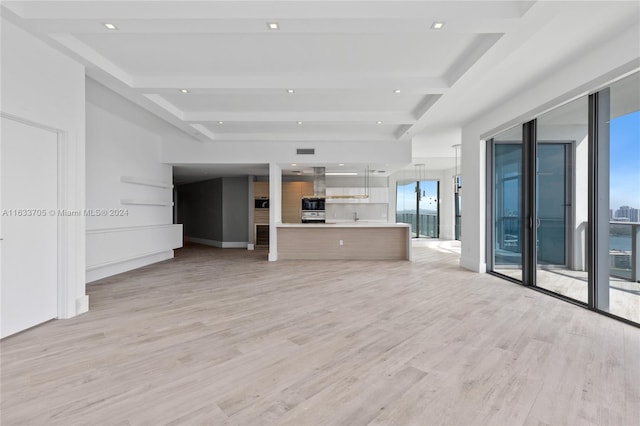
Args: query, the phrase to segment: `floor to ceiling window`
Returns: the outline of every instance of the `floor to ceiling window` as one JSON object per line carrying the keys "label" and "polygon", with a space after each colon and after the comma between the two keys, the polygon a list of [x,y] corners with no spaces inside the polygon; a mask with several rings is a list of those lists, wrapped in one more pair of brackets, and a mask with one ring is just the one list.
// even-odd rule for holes
{"label": "floor to ceiling window", "polygon": [[462,196],[461,192],[462,186],[462,180],[460,175],[456,175],[454,178],[455,182],[454,187],[454,215],[455,219],[454,230],[454,236],[455,240],[461,241],[462,207]]}
{"label": "floor to ceiling window", "polygon": [[585,96],[542,115],[536,121],[536,158],[535,209],[536,266],[535,285],[545,289],[584,303],[588,303],[588,284],[586,238],[588,220],[588,98]]}
{"label": "floor to ceiling window", "polygon": [[519,126],[508,130],[496,136],[493,140],[492,155],[493,171],[491,175],[492,179],[493,202],[491,204],[493,221],[492,236],[493,247],[491,263],[494,271],[518,280],[522,280],[522,184],[522,152],[522,128]]}
{"label": "floor to ceiling window", "polygon": [[439,238],[439,182],[435,180],[421,180],[397,184],[397,197],[396,220],[399,223],[406,223],[411,224],[412,234],[414,238],[426,237]]}
{"label": "floor to ceiling window", "polygon": [[603,266],[608,268],[608,281],[603,283],[602,296],[598,300],[598,308],[640,324],[640,257],[638,253],[640,244],[640,74],[635,74],[610,86],[609,106],[609,218],[608,242],[602,242],[608,248],[608,264]]}
{"label": "floor to ceiling window", "polygon": [[488,141],[488,156],[487,193],[488,197],[487,262],[490,271],[525,285],[640,325],[640,151],[640,73],[636,73],[596,92],[563,105],[529,121],[497,135]]}

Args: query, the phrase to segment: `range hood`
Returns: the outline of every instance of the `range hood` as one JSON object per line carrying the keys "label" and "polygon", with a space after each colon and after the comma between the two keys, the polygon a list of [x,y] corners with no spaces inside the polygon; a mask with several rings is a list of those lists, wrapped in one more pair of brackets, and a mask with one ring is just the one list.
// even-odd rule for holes
{"label": "range hood", "polygon": [[321,198],[326,198],[326,182],[325,167],[313,167],[313,185],[314,197]]}
{"label": "range hood", "polygon": [[313,197],[317,198],[354,199],[365,199],[369,198],[370,174],[368,166],[365,172],[363,194],[357,195],[336,195],[326,196],[326,178],[325,167],[313,167],[313,187],[314,193]]}

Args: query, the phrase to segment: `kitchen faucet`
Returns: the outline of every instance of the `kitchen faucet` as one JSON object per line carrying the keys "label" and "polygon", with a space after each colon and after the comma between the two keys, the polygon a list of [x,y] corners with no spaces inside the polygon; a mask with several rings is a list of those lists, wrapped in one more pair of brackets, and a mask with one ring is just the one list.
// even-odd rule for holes
{"label": "kitchen faucet", "polygon": [[356,213],[355,211],[353,214],[354,217],[353,218],[354,222],[357,222],[359,220],[358,215],[357,211]]}

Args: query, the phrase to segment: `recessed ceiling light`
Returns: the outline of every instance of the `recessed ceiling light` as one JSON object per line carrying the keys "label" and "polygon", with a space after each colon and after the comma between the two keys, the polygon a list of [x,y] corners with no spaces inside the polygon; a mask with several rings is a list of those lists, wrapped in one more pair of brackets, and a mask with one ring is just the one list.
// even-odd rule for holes
{"label": "recessed ceiling light", "polygon": [[381,121],[377,121],[376,124],[380,125],[380,124],[384,123]]}
{"label": "recessed ceiling light", "polygon": [[293,167],[296,167],[298,165],[295,163],[291,163],[292,168]]}
{"label": "recessed ceiling light", "polygon": [[401,93],[401,90],[400,89],[396,89],[395,88],[394,93],[399,94],[397,93]]}
{"label": "recessed ceiling light", "polygon": [[223,123],[224,125],[224,121],[218,121],[218,124],[222,125]]}
{"label": "recessed ceiling light", "polygon": [[109,23],[103,23],[104,27],[105,27],[110,30],[116,30],[118,29],[115,24]]}
{"label": "recessed ceiling light", "polygon": [[189,93],[189,90],[187,89],[180,89],[179,91],[182,93]]}
{"label": "recessed ceiling light", "polygon": [[279,28],[279,24],[276,22],[268,22],[267,25],[268,29],[273,30],[278,30]]}
{"label": "recessed ceiling light", "polygon": [[330,176],[355,176],[359,174],[356,172],[326,172],[325,175]]}
{"label": "recessed ceiling light", "polygon": [[287,93],[292,94],[296,93],[295,92],[295,90],[293,89],[287,89]]}
{"label": "recessed ceiling light", "polygon": [[344,163],[340,163],[339,166],[344,166],[345,164]]}
{"label": "recessed ceiling light", "polygon": [[446,23],[439,21],[433,22],[431,29],[438,30],[443,28],[445,24]]}
{"label": "recessed ceiling light", "polygon": [[304,123],[302,121],[298,121],[297,123],[298,125],[302,125]]}

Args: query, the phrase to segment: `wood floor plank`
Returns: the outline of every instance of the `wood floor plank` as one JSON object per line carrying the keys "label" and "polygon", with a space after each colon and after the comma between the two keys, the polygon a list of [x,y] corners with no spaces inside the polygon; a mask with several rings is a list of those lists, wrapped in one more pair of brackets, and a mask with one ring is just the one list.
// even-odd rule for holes
{"label": "wood floor plank", "polygon": [[640,333],[639,329],[486,274],[475,274],[458,267],[459,249],[457,243],[434,240],[415,244],[412,261],[296,261],[266,262],[266,252],[188,245],[171,260],[98,281],[88,287],[91,312],[69,320],[53,321],[1,341],[1,425],[305,425],[424,425],[610,424],[636,426],[640,413]]}

